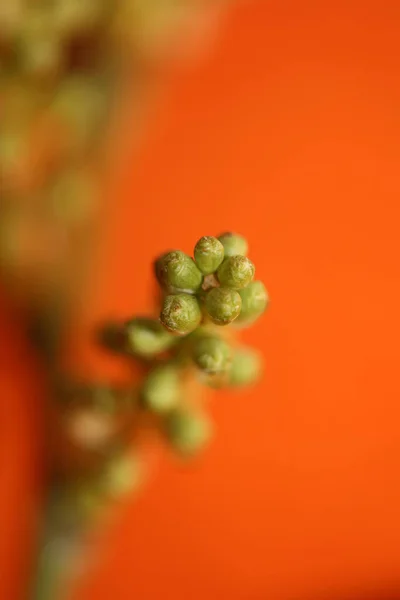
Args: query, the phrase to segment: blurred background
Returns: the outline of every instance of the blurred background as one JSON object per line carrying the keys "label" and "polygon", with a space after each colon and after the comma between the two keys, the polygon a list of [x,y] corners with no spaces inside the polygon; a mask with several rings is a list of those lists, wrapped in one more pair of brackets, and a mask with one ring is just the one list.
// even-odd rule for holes
{"label": "blurred background", "polygon": [[[187,252],[201,235],[236,229],[249,240],[250,255],[272,298],[267,315],[243,336],[263,353],[266,365],[263,381],[250,391],[216,393],[210,406],[218,432],[210,447],[190,464],[184,466],[158,449],[150,449],[151,477],[137,496],[126,498],[89,550],[90,559],[67,595],[72,600],[159,600],[253,600],[400,599],[399,371],[400,303],[399,201],[400,5],[394,0],[324,3],[307,0],[189,2],[170,18],[173,3],[144,3],[132,45],[125,27],[130,18],[122,11],[110,36],[106,74],[113,83],[99,94],[112,104],[100,143],[92,136],[83,155],[65,150],[76,117],[66,120],[54,143],[54,121],[39,110],[29,121],[30,149],[21,163],[3,161],[0,181],[3,272],[0,289],[1,342],[0,347],[0,598],[26,600],[37,558],[49,460],[46,444],[49,340],[43,322],[63,320],[63,335],[56,354],[67,370],[90,377],[123,377],[123,367],[94,346],[92,331],[99,321],[145,312],[152,294],[151,262],[161,251],[177,245]],[[22,4],[3,2],[0,8],[2,156],[8,157],[17,142],[11,127],[14,108],[19,119],[43,100],[27,101],[27,92],[53,90],[54,76],[45,59],[46,72],[27,69],[22,78],[9,76],[7,41]],[[90,173],[89,181],[100,189],[101,202],[78,218],[68,202],[68,222],[33,202],[55,154],[68,171]],[[72,94],[65,111],[88,123],[94,102],[83,115],[83,103]],[[54,46],[38,50],[38,56],[54,56]],[[42,24],[27,29],[43,40]]]}

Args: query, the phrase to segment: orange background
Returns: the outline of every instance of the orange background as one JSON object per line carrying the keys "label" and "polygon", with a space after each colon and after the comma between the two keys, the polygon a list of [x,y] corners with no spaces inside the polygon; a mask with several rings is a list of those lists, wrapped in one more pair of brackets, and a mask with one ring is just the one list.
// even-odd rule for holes
{"label": "orange background", "polygon": [[240,394],[217,394],[212,405],[219,433],[211,449],[188,469],[163,459],[153,482],[137,502],[128,503],[115,527],[108,531],[97,567],[82,583],[73,600],[205,600],[278,600],[344,597],[376,590],[400,590],[400,465],[398,347],[400,335],[399,169],[400,109],[400,4],[395,1],[370,2],[257,1],[232,10],[212,57],[194,70],[168,74],[160,104],[153,114],[141,150],[128,152],[114,177],[97,266],[72,334],[73,358],[95,372],[104,366],[83,340],[92,323],[109,315],[124,316],[145,310],[151,293],[151,260],[158,252],[177,244],[189,251],[198,237],[232,228],[248,236],[258,277],[266,282],[272,301],[269,313],[245,338],[265,353],[266,375],[259,388]]}

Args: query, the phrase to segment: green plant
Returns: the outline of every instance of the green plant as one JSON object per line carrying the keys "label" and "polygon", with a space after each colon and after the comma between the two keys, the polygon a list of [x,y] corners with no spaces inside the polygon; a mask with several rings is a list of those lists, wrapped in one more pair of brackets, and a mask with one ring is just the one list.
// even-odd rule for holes
{"label": "green plant", "polygon": [[244,347],[238,339],[238,328],[228,327],[238,322],[242,327],[254,323],[268,307],[269,298],[263,282],[254,280],[255,268],[252,262],[242,254],[232,254],[232,250],[247,252],[247,241],[237,234],[226,233],[219,237],[203,236],[194,247],[194,258],[178,250],[166,252],[154,261],[154,273],[160,287],[159,314],[131,318],[121,323],[114,323],[101,329],[101,339],[108,349],[142,365],[143,377],[131,395],[133,408],[138,419],[145,414],[167,442],[180,454],[193,454],[201,450],[209,440],[212,429],[199,396],[206,387],[217,388],[250,385],[257,381],[262,371],[261,356],[253,349]]}
{"label": "green plant", "polygon": [[[194,247],[194,258],[178,250],[165,253],[154,261],[154,273],[160,289],[158,314],[134,317],[100,327],[98,340],[110,351],[139,366],[141,375],[125,387],[81,385],[63,388],[63,433],[74,446],[80,448],[72,473],[72,481],[84,473],[85,483],[85,505],[87,509],[88,481],[92,480],[97,496],[101,496],[104,487],[95,484],[114,460],[118,462],[136,443],[144,422],[147,430],[155,433],[180,455],[187,457],[200,452],[209,442],[213,429],[202,399],[207,388],[241,387],[255,383],[262,373],[262,360],[258,352],[241,344],[238,330],[255,322],[267,308],[269,300],[264,284],[254,279],[255,267],[249,259],[239,254],[229,254],[233,246],[247,252],[247,241],[235,234],[223,234],[220,239],[210,236],[201,238]],[[121,486],[121,474],[117,480],[121,490],[130,489],[129,482]],[[104,499],[117,496],[109,487]],[[120,471],[129,477],[130,469]],[[226,239],[230,242],[225,257]],[[139,450],[133,459],[137,465]]]}

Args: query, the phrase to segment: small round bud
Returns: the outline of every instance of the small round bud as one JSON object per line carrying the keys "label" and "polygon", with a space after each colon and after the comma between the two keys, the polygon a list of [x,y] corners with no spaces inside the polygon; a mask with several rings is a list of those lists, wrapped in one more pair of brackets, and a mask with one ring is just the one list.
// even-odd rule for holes
{"label": "small round bud", "polygon": [[165,328],[172,333],[179,335],[184,335],[188,334],[197,328],[201,321],[202,317],[201,310],[198,301],[194,296],[187,294],[179,294],[175,295],[168,295],[164,300],[162,310],[160,315],[160,319]]}
{"label": "small round bud", "polygon": [[174,250],[170,250],[168,251],[163,253],[159,255],[154,259],[153,264],[153,271],[156,278],[159,283],[161,283],[161,275],[163,263],[165,257],[172,252],[174,252]]}
{"label": "small round bud", "polygon": [[100,475],[100,489],[109,497],[118,498],[131,492],[139,487],[142,479],[142,465],[137,455],[130,453],[125,453],[121,455],[114,456],[107,461]]}
{"label": "small round bud", "polygon": [[214,288],[207,293],[205,304],[206,310],[210,318],[215,324],[222,325],[227,325],[236,319],[240,313],[241,307],[241,299],[239,293],[232,289],[224,287],[217,287],[219,288]]}
{"label": "small round bud", "polygon": [[175,338],[165,330],[165,329],[157,320],[148,318],[142,318],[138,317],[133,319],[125,324],[126,346],[128,351],[139,356],[150,358],[167,350],[175,342]]}
{"label": "small round bud", "polygon": [[224,258],[224,248],[220,241],[216,238],[211,236],[203,236],[197,243],[194,249],[194,256],[197,266],[204,275],[208,275],[215,272],[222,262]]}
{"label": "small round bud", "polygon": [[261,281],[252,281],[247,287],[239,291],[242,301],[242,307],[239,319],[241,321],[250,323],[257,319],[265,310],[269,301],[268,293],[264,285]]}
{"label": "small round bud", "polygon": [[157,413],[164,413],[169,411],[177,405],[180,399],[181,391],[181,382],[178,369],[170,365],[162,365],[151,370],[144,381],[141,392],[141,397],[145,408]]}
{"label": "small round bud", "polygon": [[217,374],[225,372],[229,368],[231,359],[231,347],[226,341],[219,337],[206,335],[195,341],[193,348],[193,360],[198,368],[202,371],[208,374]]}
{"label": "small round bud", "polygon": [[241,255],[237,255],[228,258],[222,263],[217,272],[219,281],[221,285],[233,288],[234,289],[240,289],[244,288],[252,281],[255,272],[255,268],[252,262],[248,258]]}
{"label": "small round bud", "polygon": [[198,412],[194,412],[186,408],[176,408],[167,418],[166,423],[166,429],[167,435],[173,447],[182,455],[192,455],[202,450],[206,445],[212,434],[212,424],[208,418],[202,413]]}
{"label": "small round bud", "polygon": [[237,387],[250,385],[256,382],[260,378],[262,371],[262,360],[260,354],[249,348],[241,347],[243,348],[237,348],[234,353],[230,373],[230,385]]}
{"label": "small round bud", "polygon": [[200,289],[203,279],[202,274],[191,257],[180,251],[172,251],[160,257],[155,265],[156,275],[161,285],[168,290],[181,291],[187,293],[195,293]]}
{"label": "small round bud", "polygon": [[229,257],[233,256],[240,255],[246,256],[248,252],[248,246],[247,242],[245,238],[235,233],[229,232],[221,234],[218,238],[224,248],[225,257]]}

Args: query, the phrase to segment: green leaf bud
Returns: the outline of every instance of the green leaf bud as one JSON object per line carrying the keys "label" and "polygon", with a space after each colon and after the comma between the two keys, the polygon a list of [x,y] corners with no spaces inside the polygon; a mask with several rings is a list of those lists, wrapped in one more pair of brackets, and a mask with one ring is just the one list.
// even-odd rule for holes
{"label": "green leaf bud", "polygon": [[248,244],[245,238],[235,233],[228,232],[221,234],[218,238],[224,247],[225,258],[233,256],[240,255],[246,256],[248,252]]}
{"label": "green leaf bud", "polygon": [[186,407],[179,407],[173,411],[167,416],[166,425],[166,430],[168,438],[175,449],[182,455],[192,455],[197,453],[203,449],[211,438],[212,432],[212,424],[206,415],[197,411],[195,412]]}
{"label": "green leaf bud", "polygon": [[247,287],[239,291],[242,301],[242,306],[240,315],[238,320],[251,323],[259,317],[265,310],[269,301],[268,293],[264,285],[261,281],[252,281]]}
{"label": "green leaf bud", "polygon": [[236,319],[240,313],[242,301],[238,292],[230,288],[224,287],[217,287],[219,288],[214,288],[208,292],[205,301],[205,308],[210,318],[215,324],[222,325],[227,325]]}
{"label": "green leaf bud", "polygon": [[197,298],[191,295],[182,293],[175,295],[168,295],[164,300],[160,318],[161,322],[166,329],[172,333],[179,335],[186,335],[196,329],[200,323],[202,318],[201,310]]}
{"label": "green leaf bud", "polygon": [[197,266],[204,275],[208,275],[215,272],[222,262],[224,258],[224,248],[221,242],[217,238],[210,236],[201,237],[194,248],[194,256]]}
{"label": "green leaf bud", "polygon": [[243,347],[235,349],[233,356],[230,373],[230,385],[237,387],[245,386],[253,384],[260,378],[262,371],[262,359],[259,353],[249,348]]}
{"label": "green leaf bud", "polygon": [[201,286],[203,278],[202,274],[191,257],[180,251],[172,251],[160,257],[156,263],[155,267],[157,277],[159,282],[165,289],[178,292],[193,293],[197,292]]}
{"label": "green leaf bud", "polygon": [[128,351],[139,356],[149,358],[153,357],[169,349],[175,342],[174,336],[167,332],[160,322],[154,319],[137,317],[126,323],[124,328],[126,337],[126,346]]}
{"label": "green leaf bud", "polygon": [[248,258],[241,255],[237,255],[227,258],[220,266],[217,273],[220,284],[235,289],[241,289],[246,287],[252,280],[254,276],[255,268],[252,262]]}
{"label": "green leaf bud", "polygon": [[208,374],[217,374],[225,372],[230,366],[232,352],[229,343],[221,338],[216,336],[207,335],[201,337],[193,343],[193,360],[198,368],[202,371]]}
{"label": "green leaf bud", "polygon": [[181,383],[180,374],[176,367],[169,365],[162,365],[151,370],[148,374],[144,381],[141,392],[141,396],[144,407],[156,413],[164,413],[169,411],[177,405],[180,399],[181,391]]}

